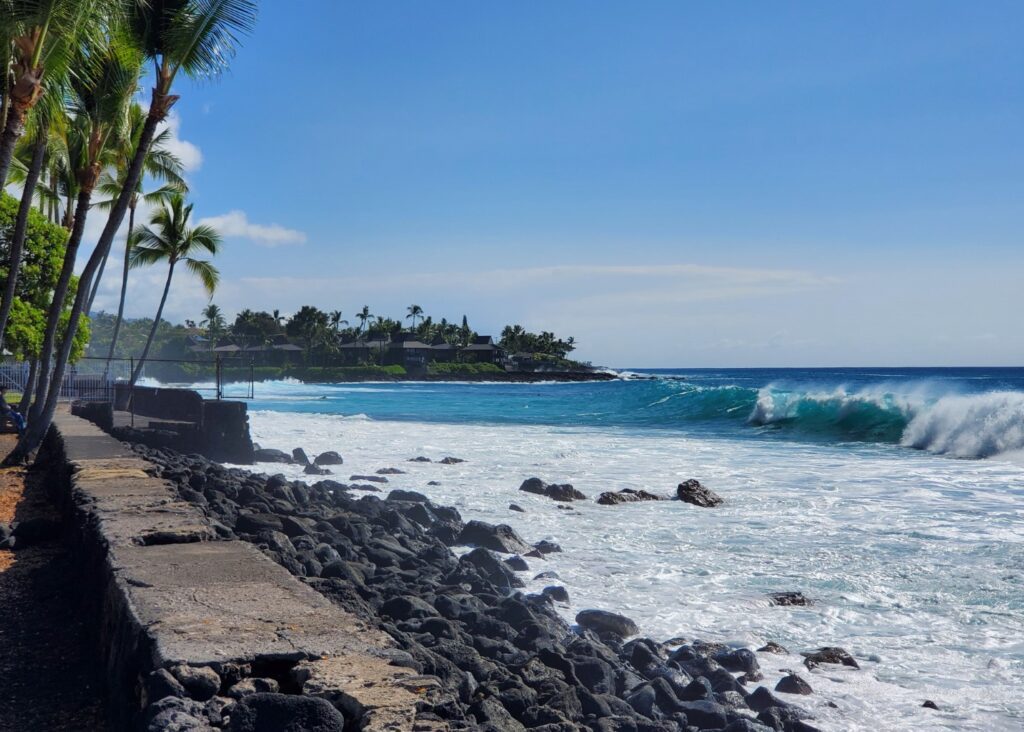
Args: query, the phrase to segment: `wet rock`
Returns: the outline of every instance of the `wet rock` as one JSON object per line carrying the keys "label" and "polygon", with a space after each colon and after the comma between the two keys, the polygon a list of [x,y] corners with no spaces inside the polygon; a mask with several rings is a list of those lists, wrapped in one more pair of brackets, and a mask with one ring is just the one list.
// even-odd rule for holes
{"label": "wet rock", "polygon": [[337,451],[327,451],[317,455],[313,462],[317,465],[325,466],[334,465],[340,465],[344,462],[342,457]]}
{"label": "wet rock", "polygon": [[731,650],[721,650],[712,654],[712,658],[725,669],[732,672],[744,672],[748,677],[757,680],[761,677],[759,665],[755,654],[747,648]]}
{"label": "wet rock", "polygon": [[490,550],[483,548],[477,548],[462,556],[459,561],[460,564],[468,564],[475,568],[483,577],[500,589],[506,590],[525,586],[523,582],[500,560]]}
{"label": "wet rock", "polygon": [[345,720],[341,713],[326,700],[316,697],[267,693],[257,693],[242,698],[231,709],[229,722],[226,728],[229,732],[275,732],[281,730],[302,730],[306,732],[344,732]]}
{"label": "wet rock", "polygon": [[600,494],[596,501],[600,505],[619,505],[625,503],[662,500],[662,497],[656,495],[643,490],[635,490],[627,488],[617,492],[604,492]]}
{"label": "wet rock", "polygon": [[839,664],[857,669],[861,668],[856,660],[845,649],[838,647],[823,647],[813,652],[804,652],[800,653],[805,657],[804,663],[808,669],[812,669],[819,665],[824,663]]}
{"label": "wet rock", "polygon": [[350,481],[358,481],[372,483],[387,483],[389,482],[387,478],[383,476],[371,475],[351,475],[349,478]]}
{"label": "wet rock", "polygon": [[393,489],[388,495],[386,500],[391,501],[404,501],[418,503],[429,503],[429,498],[424,494],[414,491],[398,489]]}
{"label": "wet rock", "polygon": [[291,456],[280,450],[268,448],[262,448],[254,451],[254,461],[258,463],[274,463],[293,464],[294,462]]}
{"label": "wet rock", "polygon": [[404,474],[406,472],[395,468],[388,467],[390,468],[382,468],[377,470],[376,473],[379,475],[395,475]]}
{"label": "wet rock", "polygon": [[677,485],[677,498],[682,501],[701,507],[713,507],[723,503],[723,499],[719,496],[705,487],[695,479],[690,479]]}
{"label": "wet rock", "polygon": [[457,539],[457,544],[477,546],[504,553],[515,554],[523,554],[530,551],[531,547],[522,540],[510,526],[504,524],[492,525],[485,522],[473,520],[467,523]]}
{"label": "wet rock", "polygon": [[442,484],[438,481],[434,480],[430,481],[428,481],[427,484],[429,486],[439,486]]}
{"label": "wet rock", "polygon": [[534,544],[534,549],[543,555],[553,553],[558,553],[562,552],[561,546],[554,542],[547,540],[543,540]]}
{"label": "wet rock", "polygon": [[303,473],[309,475],[314,475],[318,476],[331,475],[332,471],[324,467],[312,464],[306,464],[303,470]]}
{"label": "wet rock", "polygon": [[557,580],[561,577],[554,571],[545,571],[538,574],[533,578],[534,580],[549,579],[553,579]]}
{"label": "wet rock", "polygon": [[309,465],[310,463],[308,456],[302,448],[294,448],[291,455],[293,462],[302,465]]}
{"label": "wet rock", "polygon": [[930,700],[925,700],[922,705],[922,708],[926,708],[935,710],[939,710],[938,705],[934,701]]}
{"label": "wet rock", "polygon": [[769,603],[774,606],[809,606],[813,604],[811,599],[807,598],[803,593],[795,591],[787,592],[776,592],[768,594]]}
{"label": "wet rock", "polygon": [[580,612],[575,616],[576,623],[582,627],[593,630],[599,634],[611,634],[623,638],[637,634],[639,630],[635,622],[624,616],[606,611],[594,609],[588,609]]}
{"label": "wet rock", "polygon": [[438,463],[446,465],[451,465],[466,462],[464,459],[457,458],[457,457],[448,456],[441,459]]}
{"label": "wet rock", "polygon": [[408,459],[409,462],[428,463],[433,462],[430,458],[423,456],[419,456],[417,457]]}
{"label": "wet rock", "polygon": [[524,481],[518,490],[544,496],[556,501],[567,502],[575,500],[585,500],[586,496],[577,490],[570,484],[549,484],[536,477],[532,477]]}
{"label": "wet rock", "polygon": [[680,702],[677,708],[686,715],[687,722],[703,730],[720,729],[726,725],[727,717],[725,708],[716,702],[703,700],[702,701]]}
{"label": "wet rock", "polygon": [[513,504],[509,504],[509,510],[515,511],[518,512],[525,513],[525,509],[516,504],[512,503]]}
{"label": "wet rock", "polygon": [[758,652],[777,654],[787,654],[790,652],[783,646],[773,641],[770,641],[756,651]]}
{"label": "wet rock", "polygon": [[504,560],[504,562],[508,567],[514,571],[529,571],[529,566],[525,559],[518,555],[515,555]]}
{"label": "wet rock", "polygon": [[227,691],[227,695],[233,699],[240,699],[246,696],[259,693],[277,693],[279,690],[279,683],[275,680],[270,678],[250,677],[241,680],[231,686]]}
{"label": "wet rock", "polygon": [[557,602],[568,604],[570,601],[569,594],[566,588],[562,586],[555,586],[553,585],[545,587],[542,591],[542,595],[546,596]]}
{"label": "wet rock", "polygon": [[775,688],[776,692],[792,694],[809,695],[814,692],[811,687],[806,681],[796,674],[792,673],[780,679]]}
{"label": "wet rock", "polygon": [[179,665],[171,668],[170,672],[192,698],[198,701],[204,702],[216,695],[221,685],[221,680],[218,674],[212,669],[208,667],[194,667],[186,665]]}

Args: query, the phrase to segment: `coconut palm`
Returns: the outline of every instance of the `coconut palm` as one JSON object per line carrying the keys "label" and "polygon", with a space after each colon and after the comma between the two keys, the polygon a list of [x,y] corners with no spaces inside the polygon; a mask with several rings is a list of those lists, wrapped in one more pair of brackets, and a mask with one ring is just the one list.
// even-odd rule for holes
{"label": "coconut palm", "polygon": [[219,306],[211,302],[207,306],[202,312],[203,318],[199,324],[206,329],[207,336],[215,346],[217,341],[226,331],[227,327],[225,319]]}
{"label": "coconut palm", "polygon": [[423,315],[423,310],[420,305],[412,304],[407,309],[407,314],[406,318],[412,320],[412,328],[415,329],[416,323],[416,319],[418,318],[422,319]]}
{"label": "coconut palm", "polygon": [[186,205],[182,194],[172,194],[166,204],[155,212],[151,219],[152,228],[145,225],[139,230],[132,244],[131,267],[150,266],[159,263],[167,263],[168,269],[164,290],[145,345],[131,378],[131,385],[135,384],[141,373],[158,328],[171,285],[176,266],[180,263],[191,273],[199,278],[211,298],[219,280],[219,272],[210,261],[195,258],[202,251],[214,257],[220,249],[222,241],[218,232],[210,226],[201,224],[190,229],[189,222],[193,208],[192,204]]}
{"label": "coconut palm", "polygon": [[[80,275],[80,287],[71,310],[68,331],[72,335],[76,332],[83,309],[86,292],[124,219],[131,198],[142,175],[144,160],[159,124],[166,119],[178,97],[172,94],[174,82],[180,72],[191,78],[208,78],[216,75],[226,67],[238,44],[239,34],[249,31],[255,23],[257,6],[255,0],[163,0],[159,2],[136,2],[125,2],[125,31],[147,61],[152,63],[155,78],[146,119],[132,162],[125,177],[124,187],[113,206],[96,246]],[[56,398],[70,354],[73,338],[67,337],[62,346],[49,382],[57,388],[48,388],[46,404],[31,422],[29,429],[4,462],[16,465],[38,446],[49,427],[56,405]],[[95,0],[49,0],[49,4],[89,5]],[[108,1],[105,6],[122,5]],[[31,6],[32,0],[19,0]],[[34,0],[43,5],[44,0]]]}
{"label": "coconut palm", "polygon": [[343,314],[341,310],[334,310],[329,315],[329,322],[336,333],[339,331],[342,324],[348,325],[348,321],[342,318]]}
{"label": "coconut palm", "polygon": [[27,117],[49,86],[50,79],[61,79],[83,44],[95,45],[109,22],[108,13],[121,3],[98,0],[6,0],[0,4],[0,42],[4,47],[5,63],[2,132],[0,136],[0,189],[5,184],[17,142],[23,133]]}
{"label": "coconut palm", "polygon": [[[129,245],[133,236],[135,214],[140,201],[150,204],[163,203],[173,193],[187,193],[187,186],[183,178],[184,166],[180,159],[169,149],[170,131],[165,129],[155,137],[143,161],[143,171],[154,179],[161,180],[165,183],[148,192],[143,192],[141,176],[128,202],[128,227],[123,260],[119,301],[104,373],[109,372],[109,365],[114,355],[123,319],[130,265],[131,249]],[[139,104],[132,104],[129,111],[126,133],[118,142],[113,168],[104,172],[98,187],[99,191],[108,198],[97,206],[109,210],[125,187],[128,171],[145,122],[145,114]],[[84,308],[86,313],[91,312],[110,250],[102,259],[88,300]]]}
{"label": "coconut palm", "polygon": [[[123,132],[129,105],[137,88],[141,59],[137,53],[115,42],[96,48],[83,49],[77,72],[70,80],[71,93],[68,100],[75,115],[69,134],[69,158],[74,168],[79,189],[75,210],[74,222],[66,248],[62,270],[51,302],[40,360],[39,374],[48,375],[58,333],[58,327],[70,286],[78,248],[82,240],[94,190],[102,170],[111,160],[112,144]],[[60,384],[77,328],[77,319],[73,308],[66,336],[63,340],[53,373],[55,388],[44,378],[40,378],[28,422],[38,422],[44,412],[52,414],[49,404],[55,409]],[[88,279],[81,278],[75,302],[85,298],[82,290],[88,287]],[[42,436],[31,429],[25,434],[41,440]]]}
{"label": "coconut palm", "polygon": [[[140,201],[153,205],[163,203],[173,192],[187,194],[188,188],[183,176],[184,166],[181,160],[169,147],[172,131],[165,129],[156,135],[144,159],[143,174],[164,183],[150,192],[143,192],[143,181],[140,177],[133,196],[129,199],[127,240],[131,240],[136,210]],[[125,181],[145,120],[145,113],[139,104],[135,103],[130,106],[126,135],[118,141],[114,166],[103,172],[97,190],[108,199],[96,205],[101,209],[110,210],[125,185]],[[85,308],[86,314],[91,311],[108,259],[109,252],[101,260]],[[126,245],[119,312],[123,314],[123,304],[125,295],[130,251]],[[115,324],[111,347],[115,346],[121,318],[120,314]]]}
{"label": "coconut palm", "polygon": [[356,313],[356,318],[360,320],[360,332],[364,331],[373,320],[377,317],[370,313],[368,305],[365,305],[360,312]]}

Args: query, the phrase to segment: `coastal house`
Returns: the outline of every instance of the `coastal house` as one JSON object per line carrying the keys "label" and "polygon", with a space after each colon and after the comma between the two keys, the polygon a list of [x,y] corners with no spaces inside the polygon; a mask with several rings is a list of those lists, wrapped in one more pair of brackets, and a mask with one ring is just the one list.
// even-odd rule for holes
{"label": "coastal house", "polygon": [[433,347],[417,340],[414,334],[408,333],[400,333],[394,335],[392,339],[388,344],[385,351],[385,363],[401,365],[408,370],[420,370],[425,369],[427,363],[432,357],[434,353]]}
{"label": "coastal house", "polygon": [[450,362],[455,361],[460,348],[458,345],[446,342],[440,337],[436,337],[430,347],[431,351],[430,355],[430,359],[434,361],[445,362]]}
{"label": "coastal house", "polygon": [[495,344],[491,336],[476,336],[471,344],[460,350],[467,361],[492,363],[497,365],[501,365],[505,362],[506,355],[505,351],[499,346]]}

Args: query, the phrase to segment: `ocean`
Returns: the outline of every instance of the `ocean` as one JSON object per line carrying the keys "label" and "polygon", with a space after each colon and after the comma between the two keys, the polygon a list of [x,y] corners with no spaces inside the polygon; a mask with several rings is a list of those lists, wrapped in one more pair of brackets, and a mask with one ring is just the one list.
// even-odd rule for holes
{"label": "ocean", "polygon": [[[416,489],[472,518],[512,525],[527,541],[554,540],[565,551],[531,562],[527,589],[538,590],[550,581],[530,580],[538,571],[556,571],[571,595],[566,617],[591,606],[633,617],[645,636],[696,638],[755,648],[773,640],[791,650],[789,655],[758,654],[770,689],[786,669],[798,669],[816,693],[799,699],[825,730],[1022,730],[1024,722],[1024,369],[952,369],[875,369],[637,370],[611,382],[517,384],[473,383],[258,384],[249,411],[253,438],[264,447],[342,452],[341,480],[389,466],[405,470],[384,488]],[[683,479],[696,478],[725,499],[723,506],[706,510],[673,500],[608,507],[581,500],[565,511],[549,500],[517,489],[530,476],[571,484],[593,499],[603,491],[635,488],[670,496]],[[798,652],[824,646],[845,646],[861,663],[861,670],[839,667],[803,668]],[[814,600],[808,607],[771,607],[766,593],[798,590]],[[407,462],[421,455],[437,460],[450,454],[466,461],[455,465]],[[268,464],[261,469],[302,479],[301,468]],[[926,698],[940,710],[921,708]]]}

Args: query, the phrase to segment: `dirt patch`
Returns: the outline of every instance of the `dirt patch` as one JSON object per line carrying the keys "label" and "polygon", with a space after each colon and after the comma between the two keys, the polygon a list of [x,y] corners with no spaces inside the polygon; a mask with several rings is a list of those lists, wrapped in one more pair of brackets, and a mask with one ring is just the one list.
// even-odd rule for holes
{"label": "dirt patch", "polygon": [[[83,611],[78,566],[61,540],[41,540],[13,551],[0,549],[0,697],[0,730],[106,730],[99,680],[103,673],[93,642],[93,632]],[[22,468],[0,469],[0,521],[7,523],[40,518],[56,520],[57,516],[37,475]],[[0,435],[0,455],[5,455],[14,445],[14,435]]]}

